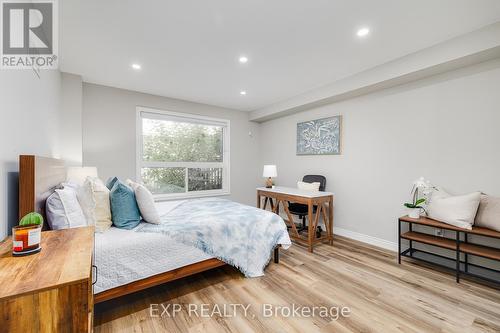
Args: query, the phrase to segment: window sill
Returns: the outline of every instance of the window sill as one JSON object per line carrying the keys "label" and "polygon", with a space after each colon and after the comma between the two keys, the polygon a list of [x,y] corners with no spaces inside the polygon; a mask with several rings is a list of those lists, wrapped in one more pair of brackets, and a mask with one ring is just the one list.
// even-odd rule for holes
{"label": "window sill", "polygon": [[218,192],[213,192],[209,193],[205,192],[201,193],[192,192],[194,193],[183,193],[163,194],[159,194],[153,195],[155,203],[156,202],[168,201],[175,200],[182,200],[198,198],[209,197],[227,196],[230,195],[230,191],[216,191]]}

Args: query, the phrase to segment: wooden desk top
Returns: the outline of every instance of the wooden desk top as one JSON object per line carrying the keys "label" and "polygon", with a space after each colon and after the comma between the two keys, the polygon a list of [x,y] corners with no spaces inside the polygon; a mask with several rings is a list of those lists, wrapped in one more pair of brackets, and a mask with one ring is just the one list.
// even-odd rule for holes
{"label": "wooden desk top", "polygon": [[308,198],[316,198],[328,196],[332,196],[335,194],[331,192],[318,191],[302,190],[297,188],[277,186],[274,188],[258,187],[257,189],[258,191],[283,194],[294,196],[298,196]]}
{"label": "wooden desk top", "polygon": [[41,252],[32,255],[17,257],[12,257],[12,242],[11,237],[0,243],[0,300],[21,295],[79,282],[91,278],[91,271],[92,255],[94,244],[94,226],[61,230],[42,232]]}

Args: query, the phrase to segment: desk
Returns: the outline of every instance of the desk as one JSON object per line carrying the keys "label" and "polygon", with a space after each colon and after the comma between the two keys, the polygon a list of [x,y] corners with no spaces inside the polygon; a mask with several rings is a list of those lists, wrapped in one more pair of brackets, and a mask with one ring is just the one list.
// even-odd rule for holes
{"label": "desk", "polygon": [[[333,200],[334,194],[330,192],[299,190],[301,189],[286,187],[279,187],[271,188],[259,187],[257,190],[257,207],[261,208],[262,198],[265,198],[264,210],[266,208],[268,199],[271,203],[271,209],[274,213],[279,214],[281,204],[288,220],[284,222],[291,227],[290,234],[290,238],[300,244],[307,246],[310,252],[313,252],[313,245],[327,241],[331,246],[333,241]],[[307,237],[300,235],[293,221],[293,218],[288,208],[288,202],[293,202],[308,205],[308,228]],[[325,223],[326,233],[317,239],[315,231],[319,223],[320,216],[322,216]],[[313,206],[318,206],[315,214],[313,217]],[[273,198],[275,201],[273,204]]]}

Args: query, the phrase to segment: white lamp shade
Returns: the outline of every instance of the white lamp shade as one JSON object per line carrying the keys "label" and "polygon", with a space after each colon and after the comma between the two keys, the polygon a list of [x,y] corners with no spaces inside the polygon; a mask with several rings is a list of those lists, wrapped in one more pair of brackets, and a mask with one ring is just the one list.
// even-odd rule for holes
{"label": "white lamp shade", "polygon": [[263,172],[263,177],[277,177],[277,170],[276,165],[264,165]]}
{"label": "white lamp shade", "polygon": [[67,181],[78,184],[79,185],[83,185],[87,177],[96,177],[98,176],[96,167],[69,167],[67,170]]}

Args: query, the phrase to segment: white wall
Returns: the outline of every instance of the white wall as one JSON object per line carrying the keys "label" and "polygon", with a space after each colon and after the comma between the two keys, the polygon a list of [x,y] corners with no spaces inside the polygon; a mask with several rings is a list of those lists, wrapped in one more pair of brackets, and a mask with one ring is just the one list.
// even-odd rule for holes
{"label": "white wall", "polygon": [[23,154],[36,154],[46,156],[58,156],[60,85],[60,71],[42,71],[39,79],[32,70],[1,70],[0,75],[0,240],[6,236],[10,227],[18,223],[18,155]]}
{"label": "white wall", "polygon": [[80,166],[82,163],[82,104],[82,80],[81,76],[65,73],[61,73],[61,84],[60,127],[60,154],[65,160],[68,165]]}
{"label": "white wall", "polygon": [[[231,120],[230,141],[231,198],[240,202],[255,205],[255,187],[260,180],[259,175],[260,170],[258,137],[259,133],[259,125],[248,120],[248,113],[226,109],[120,89],[85,83],[83,87],[83,161],[85,166],[97,166],[100,178],[106,179],[111,176],[117,176],[122,179],[135,178],[136,148],[136,106],[143,106],[165,110],[203,115]],[[248,136],[251,131],[253,136]]]}
{"label": "white wall", "polygon": [[[277,184],[292,186],[305,174],[324,174],[327,178],[327,190],[335,192],[335,226],[391,242],[397,242],[397,217],[403,214],[402,202],[409,200],[410,183],[421,175],[456,194],[479,190],[495,195],[500,195],[500,126],[500,60],[495,60],[378,92],[262,123],[260,133],[261,164],[278,164]],[[296,156],[296,122],[343,114],[343,154],[338,156]]]}

